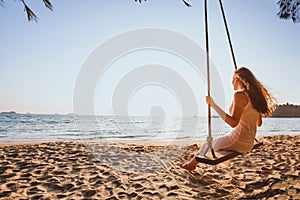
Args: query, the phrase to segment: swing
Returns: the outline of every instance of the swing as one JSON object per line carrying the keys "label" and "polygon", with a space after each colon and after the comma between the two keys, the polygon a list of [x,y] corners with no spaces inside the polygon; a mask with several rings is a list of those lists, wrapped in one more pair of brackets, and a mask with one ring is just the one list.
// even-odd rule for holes
{"label": "swing", "polygon": [[[209,148],[211,151],[207,156],[207,150],[204,154],[204,156],[199,157],[201,156],[196,157],[196,161],[199,162],[212,165],[216,165],[225,161],[226,161],[243,154],[235,151],[228,151],[222,150],[214,151],[214,150],[212,146],[212,140],[213,140],[211,132],[211,109],[209,104],[208,107],[208,134],[207,141]],[[204,0],[204,7],[205,21],[206,43],[206,56],[207,76],[208,96],[210,96],[210,77],[209,56],[209,44],[208,31],[207,0]],[[220,7],[223,18],[223,20],[226,30],[227,37],[229,44],[231,52],[232,59],[234,64],[235,70],[237,69],[237,66],[232,44],[225,14],[224,9],[222,4],[222,0],[219,0]],[[257,148],[262,145],[263,145],[263,142],[259,142],[255,137],[256,144],[253,147],[253,149]]]}
{"label": "swing", "polygon": [[[196,161],[198,162],[207,164],[212,165],[216,165],[226,161],[234,158],[240,155],[242,155],[243,154],[235,151],[231,151],[219,150],[214,152],[215,156],[214,158],[213,155],[209,155],[199,157],[201,156],[196,157]],[[255,149],[263,145],[263,142],[257,142],[253,147],[253,149]]]}

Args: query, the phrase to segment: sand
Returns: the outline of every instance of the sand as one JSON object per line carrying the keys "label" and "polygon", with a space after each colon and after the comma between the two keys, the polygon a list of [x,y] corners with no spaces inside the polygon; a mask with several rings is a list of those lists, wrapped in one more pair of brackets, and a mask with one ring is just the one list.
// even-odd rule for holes
{"label": "sand", "polygon": [[263,146],[247,154],[238,156],[229,162],[214,166],[199,164],[194,172],[189,172],[180,168],[179,164],[190,159],[197,149],[196,145],[192,146],[186,146],[140,143],[142,144],[118,143],[85,144],[77,142],[57,142],[25,144],[0,144],[0,199],[7,199],[300,199],[300,136],[274,136],[261,138],[264,142]]}

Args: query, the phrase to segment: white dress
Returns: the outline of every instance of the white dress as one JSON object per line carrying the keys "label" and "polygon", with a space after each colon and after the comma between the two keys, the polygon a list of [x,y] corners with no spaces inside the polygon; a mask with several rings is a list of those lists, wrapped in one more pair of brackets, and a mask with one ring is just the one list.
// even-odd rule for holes
{"label": "white dress", "polygon": [[[249,100],[247,105],[243,108],[243,110],[239,124],[235,127],[231,133],[224,136],[220,137],[213,141],[213,146],[214,150],[221,150],[219,149],[236,151],[241,153],[245,153],[249,151],[253,148],[255,138],[257,129],[257,121],[260,114],[252,107],[252,103]],[[198,153],[198,154],[203,155],[206,150],[208,147],[207,143],[204,143],[200,149]]]}

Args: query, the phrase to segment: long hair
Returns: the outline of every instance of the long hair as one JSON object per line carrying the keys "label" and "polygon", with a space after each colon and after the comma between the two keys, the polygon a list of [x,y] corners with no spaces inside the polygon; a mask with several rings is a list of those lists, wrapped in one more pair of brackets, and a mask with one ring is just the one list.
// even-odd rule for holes
{"label": "long hair", "polygon": [[244,67],[240,67],[242,68],[237,69],[234,74],[243,84],[252,104],[253,108],[259,112],[260,113],[266,116],[270,116],[277,106],[276,100],[261,83],[257,80],[252,72],[248,69]]}

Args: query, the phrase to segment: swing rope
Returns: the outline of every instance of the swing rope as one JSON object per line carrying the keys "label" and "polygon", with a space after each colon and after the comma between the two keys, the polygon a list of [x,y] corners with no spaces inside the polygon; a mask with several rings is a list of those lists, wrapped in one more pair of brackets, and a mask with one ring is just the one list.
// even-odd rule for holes
{"label": "swing rope", "polygon": [[[207,95],[210,96],[210,78],[209,53],[209,46],[208,21],[207,4],[207,0],[204,0],[204,6],[205,24],[205,28],[206,36],[205,34],[206,40],[206,57],[207,75]],[[208,106],[208,135],[206,141],[207,139],[208,146],[209,148],[208,147],[205,153],[204,151],[204,154],[205,156],[208,150],[209,149],[211,149],[211,152],[214,158],[216,158],[213,147],[212,146],[213,139],[211,131],[211,108],[209,104]]]}
{"label": "swing rope", "polygon": [[226,31],[229,44],[231,52],[232,58],[234,64],[235,70],[237,69],[237,65],[235,55],[234,53],[232,44],[230,35],[228,26],[226,18],[225,13],[222,2],[222,0],[219,0],[220,7],[222,14],[223,20],[225,27]]}
{"label": "swing rope", "polygon": [[[206,49],[206,57],[207,77],[207,96],[211,97],[210,96],[210,77],[209,48],[209,38],[208,21],[207,0],[204,0],[204,5],[205,25],[205,29]],[[220,7],[226,31],[227,37],[229,44],[231,52],[231,54],[235,70],[237,69],[237,65],[236,60],[234,53],[233,47],[227,22],[224,9],[223,7],[222,0],[219,0]],[[211,108],[209,104],[208,106],[208,135],[206,141],[207,139],[208,147],[209,147],[204,154],[205,156],[209,148],[211,151],[213,158],[216,158],[214,150],[212,145],[213,139],[211,131]]]}

